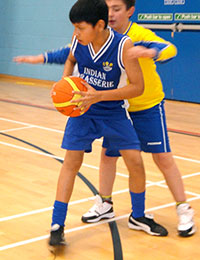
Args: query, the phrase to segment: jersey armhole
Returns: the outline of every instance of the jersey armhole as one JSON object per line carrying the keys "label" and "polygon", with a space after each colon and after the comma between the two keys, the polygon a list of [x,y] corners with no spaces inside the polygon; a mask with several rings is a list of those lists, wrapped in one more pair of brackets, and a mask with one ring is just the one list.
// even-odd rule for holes
{"label": "jersey armhole", "polygon": [[128,36],[126,36],[122,38],[119,45],[118,50],[118,58],[117,56],[118,64],[119,66],[122,71],[125,71],[125,67],[123,61],[123,50],[125,42],[130,39]]}
{"label": "jersey armhole", "polygon": [[74,56],[75,51],[78,43],[78,41],[74,35],[71,46],[71,48],[72,55]]}

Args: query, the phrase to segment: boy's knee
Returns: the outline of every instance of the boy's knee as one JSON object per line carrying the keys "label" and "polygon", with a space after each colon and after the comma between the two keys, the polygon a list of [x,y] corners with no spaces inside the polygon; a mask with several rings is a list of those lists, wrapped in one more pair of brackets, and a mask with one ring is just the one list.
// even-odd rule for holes
{"label": "boy's knee", "polygon": [[144,165],[143,167],[143,160],[141,154],[142,153],[138,150],[129,150],[124,152],[122,152],[122,155],[125,162],[130,165],[136,169],[143,169]]}
{"label": "boy's knee", "polygon": [[170,165],[173,165],[174,161],[173,157],[171,153],[156,153],[158,154],[153,154],[153,158],[155,163],[160,167],[168,168],[172,166]]}

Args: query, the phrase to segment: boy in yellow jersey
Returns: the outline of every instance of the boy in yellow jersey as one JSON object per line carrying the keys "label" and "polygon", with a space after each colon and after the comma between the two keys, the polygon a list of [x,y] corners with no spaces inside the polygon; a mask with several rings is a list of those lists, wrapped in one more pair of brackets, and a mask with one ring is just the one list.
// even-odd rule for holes
{"label": "boy in yellow jersey", "polygon": [[[195,234],[195,226],[193,220],[194,213],[189,204],[187,203],[182,180],[181,175],[176,165],[171,152],[168,138],[164,106],[164,94],[162,84],[159,76],[156,70],[155,62],[161,62],[166,61],[172,58],[176,55],[176,50],[175,46],[168,42],[157,36],[150,30],[144,28],[135,23],[132,23],[129,19],[134,12],[135,0],[106,0],[109,10],[109,25],[119,33],[126,34],[132,39],[134,46],[129,52],[129,58],[139,58],[139,62],[142,70],[145,84],[145,88],[142,95],[128,100],[130,105],[128,110],[141,143],[141,147],[144,152],[152,153],[153,160],[163,174],[167,184],[177,204],[176,208],[179,219],[178,230],[179,235],[185,237]],[[113,211],[111,196],[116,170],[116,164],[118,157],[115,156],[120,156],[119,152],[114,150],[104,142],[101,156],[99,194],[96,199],[96,203],[87,213],[82,216],[82,221],[86,223],[98,222],[101,219],[108,218],[107,213]],[[129,229],[142,230],[151,234],[151,225],[150,216],[143,215],[144,202],[145,198],[145,193],[130,194],[132,202],[138,210],[132,212],[128,222]],[[94,91],[90,89],[84,102],[93,102],[95,95]]]}

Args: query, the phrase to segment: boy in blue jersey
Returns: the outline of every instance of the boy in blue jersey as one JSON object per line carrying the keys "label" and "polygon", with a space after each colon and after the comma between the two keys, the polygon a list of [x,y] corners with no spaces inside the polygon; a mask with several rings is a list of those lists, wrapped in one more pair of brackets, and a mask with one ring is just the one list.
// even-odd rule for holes
{"label": "boy in blue jersey", "polygon": [[[108,9],[104,0],[78,0],[73,6],[70,11],[70,20],[75,27],[71,50],[65,65],[65,75],[68,76],[72,74],[75,64],[77,63],[80,76],[91,84],[85,84],[89,87],[90,85],[101,93],[99,97],[99,102],[92,105],[86,113],[79,117],[69,118],[65,130],[62,144],[62,148],[66,149],[66,153],[58,181],[56,198],[52,216],[52,225],[49,243],[52,247],[64,243],[64,226],[68,205],[72,192],[76,175],[80,168],[83,160],[84,152],[91,152],[91,145],[94,140],[103,136],[109,146],[113,147],[120,152],[129,171],[129,181],[130,193],[140,193],[145,191],[145,174],[140,151],[140,144],[131,122],[127,115],[123,99],[137,96],[142,94],[143,90],[143,79],[139,64],[136,58],[131,60],[127,58],[127,51],[132,47],[132,43],[130,39],[107,28],[108,18]],[[163,236],[167,235],[167,231],[162,227],[157,225],[162,231]],[[126,77],[125,70],[130,83],[126,85]],[[133,211],[136,202],[134,201],[132,204]]]}
{"label": "boy in blue jersey", "polygon": [[[129,17],[133,14],[134,10],[135,0],[106,0],[109,10],[109,25],[119,32],[127,34],[130,36],[136,47],[132,48],[129,56],[138,57],[144,59],[139,59],[144,78],[145,86],[145,90],[142,96],[129,100],[130,106],[129,111],[133,119],[134,125],[141,143],[143,151],[151,153],[156,164],[163,174],[177,204],[177,211],[179,218],[178,233],[182,236],[190,236],[195,232],[195,228],[193,220],[193,212],[186,200],[183,183],[181,179],[181,175],[173,159],[168,140],[163,103],[164,94],[162,89],[162,85],[156,72],[154,61],[165,61],[173,57],[176,53],[174,46],[153,34],[150,30],[145,29],[129,22]],[[108,218],[115,215],[110,213],[110,210],[113,210],[111,198],[112,188],[114,181],[116,169],[116,163],[117,157],[109,157],[105,155],[105,149],[103,149],[100,170],[100,192],[101,196],[97,196],[98,203],[88,213],[83,216],[82,220],[87,223],[96,222],[107,215]],[[64,64],[70,48],[66,47],[61,49],[36,56],[26,56],[16,57],[15,61],[19,62],[36,63],[55,63]],[[148,233],[153,234],[151,231],[151,222],[142,215],[136,215],[137,219],[137,224],[130,223],[130,228],[146,231]],[[146,145],[149,141],[162,135],[162,128],[158,127],[161,121],[160,112],[162,112],[164,127],[164,135],[167,141],[157,145]],[[156,121],[154,117],[150,117],[155,113],[158,115]],[[100,201],[101,208],[98,206]],[[153,66],[154,70],[150,71]],[[158,132],[153,131],[157,129]],[[151,90],[151,96],[149,94]],[[151,124],[147,123],[151,121]]]}

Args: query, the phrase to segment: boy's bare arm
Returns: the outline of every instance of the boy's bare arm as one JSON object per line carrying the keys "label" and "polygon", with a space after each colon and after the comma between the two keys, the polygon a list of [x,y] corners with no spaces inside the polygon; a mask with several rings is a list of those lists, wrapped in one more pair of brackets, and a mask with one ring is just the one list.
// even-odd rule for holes
{"label": "boy's bare arm", "polygon": [[64,66],[63,77],[67,76],[71,76],[73,72],[75,64],[76,64],[76,60],[72,54],[71,52],[70,52],[68,57],[66,61]]}
{"label": "boy's bare arm", "polygon": [[129,83],[127,86],[123,87],[122,91],[124,92],[125,91],[127,92],[127,96],[126,99],[133,98],[138,96],[142,94],[144,90],[144,83],[142,71],[139,63],[137,58],[134,58],[130,59],[129,55],[129,51],[133,46],[133,44],[131,40],[127,40],[124,46],[123,56],[123,60],[127,76]]}

